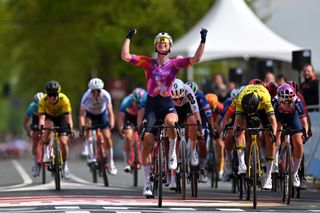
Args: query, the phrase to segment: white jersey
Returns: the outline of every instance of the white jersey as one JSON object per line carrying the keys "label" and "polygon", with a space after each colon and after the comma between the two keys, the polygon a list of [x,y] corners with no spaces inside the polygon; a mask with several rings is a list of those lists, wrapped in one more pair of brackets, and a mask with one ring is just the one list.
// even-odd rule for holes
{"label": "white jersey", "polygon": [[190,104],[191,109],[193,113],[196,112],[200,111],[199,110],[198,104],[194,93],[190,86],[184,84],[185,91],[185,95],[183,99],[179,103],[179,104],[175,101],[173,100],[174,105],[178,107],[180,107],[186,104]]}
{"label": "white jersey", "polygon": [[[88,89],[84,94],[81,101],[81,108],[84,108],[89,112],[96,115],[100,114],[106,110],[108,105],[112,103],[110,93],[103,89],[101,89],[100,97],[97,99],[94,98],[92,94],[90,89]],[[107,113],[108,115],[108,110]]]}

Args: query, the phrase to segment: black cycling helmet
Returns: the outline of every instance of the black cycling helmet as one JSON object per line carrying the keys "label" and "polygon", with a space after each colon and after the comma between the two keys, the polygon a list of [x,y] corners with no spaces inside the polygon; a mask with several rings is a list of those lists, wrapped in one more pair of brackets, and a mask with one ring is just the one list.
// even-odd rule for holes
{"label": "black cycling helmet", "polygon": [[241,101],[243,112],[246,114],[251,114],[256,112],[259,104],[260,103],[260,99],[256,93],[252,92],[252,93],[245,94],[242,99],[242,103]]}
{"label": "black cycling helmet", "polygon": [[47,84],[45,86],[45,90],[48,95],[58,95],[59,91],[60,93],[61,88],[59,82],[58,82],[54,80],[47,82]]}

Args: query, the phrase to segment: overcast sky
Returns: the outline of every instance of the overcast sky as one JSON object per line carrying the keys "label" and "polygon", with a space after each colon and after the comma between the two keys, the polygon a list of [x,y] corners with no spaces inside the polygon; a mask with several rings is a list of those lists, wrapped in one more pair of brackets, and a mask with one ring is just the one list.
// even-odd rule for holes
{"label": "overcast sky", "polygon": [[312,62],[317,72],[320,72],[320,0],[257,0],[258,16],[262,17],[268,14],[272,16],[267,20],[266,24],[275,32],[287,40],[300,46],[307,49],[311,49],[312,53]]}

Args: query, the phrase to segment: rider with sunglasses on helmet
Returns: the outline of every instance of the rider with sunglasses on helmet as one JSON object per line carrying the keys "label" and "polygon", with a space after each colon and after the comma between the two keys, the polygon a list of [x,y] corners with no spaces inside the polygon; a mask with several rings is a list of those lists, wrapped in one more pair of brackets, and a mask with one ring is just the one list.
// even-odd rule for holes
{"label": "rider with sunglasses on helmet", "polygon": [[115,121],[112,102],[110,94],[104,88],[104,82],[98,78],[94,78],[89,81],[88,86],[88,90],[84,94],[81,101],[79,121],[81,137],[85,135],[85,143],[88,147],[88,164],[96,161],[93,150],[93,146],[90,145],[93,141],[92,131],[84,131],[84,127],[91,127],[91,126],[100,128],[103,137],[105,149],[108,157],[109,162],[108,171],[111,175],[117,175],[117,169],[114,163],[113,156],[113,144],[110,130],[114,128]]}
{"label": "rider with sunglasses on helmet", "polygon": [[[61,93],[61,87],[59,82],[53,80],[48,82],[45,86],[45,95],[40,99],[38,107],[39,119],[39,127],[44,126],[42,127],[49,128],[55,126],[62,128],[58,130],[59,139],[60,141],[63,161],[65,178],[68,179],[70,174],[68,166],[68,155],[69,151],[68,144],[69,137],[67,133],[68,128],[73,129],[72,111],[71,106],[69,99],[65,94]],[[44,153],[43,162],[50,162],[50,152],[49,148],[50,136],[50,132],[44,131],[43,141],[44,145]]]}
{"label": "rider with sunglasses on helmet", "polygon": [[[153,45],[157,54],[156,58],[152,58],[147,56],[141,56],[130,53],[130,41],[137,31],[134,29],[130,29],[122,47],[121,57],[124,61],[129,62],[134,65],[143,67],[146,76],[148,96],[144,119],[148,122],[148,127],[144,137],[142,153],[145,179],[143,195],[147,197],[152,196],[152,192],[150,179],[151,163],[151,157],[154,140],[154,135],[156,129],[152,128],[158,120],[162,119],[165,125],[173,125],[179,120],[170,95],[172,86],[178,72],[182,69],[197,63],[199,62],[204,51],[206,39],[207,31],[205,28],[200,31],[201,37],[201,41],[198,48],[192,57],[181,58],[179,57],[172,59],[169,58],[169,54],[173,43],[173,39],[168,33],[162,32],[155,36]],[[169,169],[177,169],[177,159],[175,151],[175,148],[172,148],[169,154]],[[177,136],[177,131],[173,128],[168,131],[170,146],[175,147]]]}

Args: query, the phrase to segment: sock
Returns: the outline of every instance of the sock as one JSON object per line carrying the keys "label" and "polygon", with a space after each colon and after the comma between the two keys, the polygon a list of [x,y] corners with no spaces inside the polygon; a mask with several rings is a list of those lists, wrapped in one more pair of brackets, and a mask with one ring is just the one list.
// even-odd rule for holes
{"label": "sock", "polygon": [[271,161],[272,162],[268,161],[266,163],[266,173],[267,177],[271,177],[272,172],[273,162]]}
{"label": "sock", "polygon": [[205,170],[205,168],[207,164],[207,159],[205,158],[201,158],[200,161],[200,170]]}
{"label": "sock", "polygon": [[170,155],[175,154],[176,150],[176,139],[173,139],[169,138],[169,156],[172,156]]}
{"label": "sock", "polygon": [[93,143],[93,139],[94,138],[90,137],[84,141],[87,141],[85,143],[87,144],[88,148],[88,152],[90,159],[93,159],[94,158]]}
{"label": "sock", "polygon": [[275,151],[274,164],[273,162],[274,166],[278,167],[279,163],[278,165],[279,157],[279,146],[277,146],[275,147]]}
{"label": "sock", "polygon": [[244,151],[245,150],[239,149],[237,151],[239,163],[239,165],[241,165],[245,164],[244,155],[245,154]]}
{"label": "sock", "polygon": [[301,158],[294,158],[293,173],[295,176],[298,172],[298,170],[300,166],[301,160]]}
{"label": "sock", "polygon": [[110,165],[113,166],[114,165],[113,156],[113,148],[110,148],[109,151]]}
{"label": "sock", "polygon": [[144,186],[146,186],[150,184],[150,180],[151,166],[149,165],[145,165],[144,167],[143,165],[144,171]]}
{"label": "sock", "polygon": [[128,164],[129,160],[129,153],[128,153],[125,151],[123,151],[124,165],[128,165],[129,163]]}

